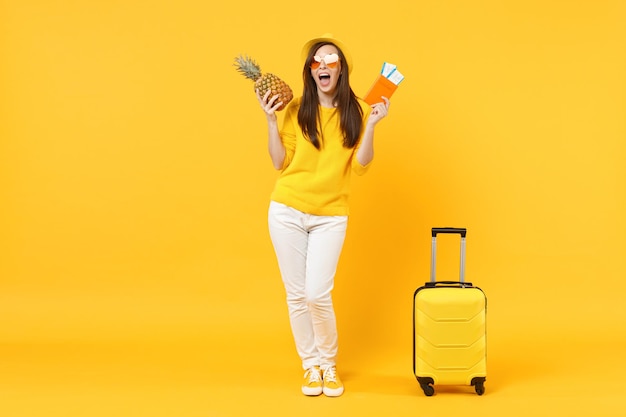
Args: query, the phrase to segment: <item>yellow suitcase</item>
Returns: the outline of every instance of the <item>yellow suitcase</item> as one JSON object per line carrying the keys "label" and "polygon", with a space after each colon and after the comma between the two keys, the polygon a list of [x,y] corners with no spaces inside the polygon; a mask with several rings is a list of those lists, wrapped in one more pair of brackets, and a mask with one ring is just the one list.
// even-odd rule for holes
{"label": "yellow suitcase", "polygon": [[[481,396],[485,391],[484,386],[486,379],[486,297],[482,290],[465,281],[465,242],[467,230],[463,228],[432,228],[431,268],[431,280],[414,292],[413,340],[413,363],[414,373],[425,395],[430,396],[434,394],[436,385],[461,385],[474,386],[476,393]],[[459,281],[436,281],[435,271],[436,261],[436,238],[439,233],[453,234],[461,234],[461,260]]]}

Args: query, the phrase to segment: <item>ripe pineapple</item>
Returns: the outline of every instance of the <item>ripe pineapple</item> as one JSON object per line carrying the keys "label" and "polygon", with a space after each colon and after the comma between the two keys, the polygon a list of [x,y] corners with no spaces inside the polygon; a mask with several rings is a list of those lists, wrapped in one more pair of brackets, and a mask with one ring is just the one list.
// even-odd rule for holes
{"label": "ripe pineapple", "polygon": [[245,77],[255,82],[254,89],[258,89],[262,98],[268,90],[272,90],[270,97],[274,95],[279,95],[278,101],[283,101],[282,105],[276,110],[283,110],[293,98],[293,93],[290,87],[276,75],[269,73],[262,74],[260,67],[251,57],[241,55],[235,58],[235,68]]}

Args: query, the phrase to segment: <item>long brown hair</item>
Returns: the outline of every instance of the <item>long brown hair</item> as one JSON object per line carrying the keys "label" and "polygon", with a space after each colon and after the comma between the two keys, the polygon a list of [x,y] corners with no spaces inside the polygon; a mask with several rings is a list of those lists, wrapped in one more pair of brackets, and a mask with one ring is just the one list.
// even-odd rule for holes
{"label": "long brown hair", "polygon": [[342,70],[339,76],[334,102],[340,117],[340,127],[343,134],[343,145],[347,148],[355,148],[361,135],[363,111],[349,83],[349,71],[348,64],[343,53],[340,48],[330,42],[320,42],[313,45],[310,50],[303,69],[303,92],[301,104],[298,113],[298,122],[305,136],[316,148],[320,150],[320,135],[322,135],[320,128],[319,99],[317,91],[317,86],[310,70],[310,66],[315,52],[324,45],[332,45],[336,47],[341,61]]}

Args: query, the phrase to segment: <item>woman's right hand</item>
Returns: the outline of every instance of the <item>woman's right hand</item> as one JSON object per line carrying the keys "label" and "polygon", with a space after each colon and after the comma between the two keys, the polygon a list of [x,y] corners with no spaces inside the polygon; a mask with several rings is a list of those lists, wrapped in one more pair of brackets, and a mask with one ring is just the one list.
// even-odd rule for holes
{"label": "woman's right hand", "polygon": [[256,91],[256,96],[268,119],[272,121],[276,120],[276,110],[282,105],[283,101],[277,101],[280,95],[275,95],[270,98],[271,90],[268,90],[263,97],[261,97],[258,88]]}

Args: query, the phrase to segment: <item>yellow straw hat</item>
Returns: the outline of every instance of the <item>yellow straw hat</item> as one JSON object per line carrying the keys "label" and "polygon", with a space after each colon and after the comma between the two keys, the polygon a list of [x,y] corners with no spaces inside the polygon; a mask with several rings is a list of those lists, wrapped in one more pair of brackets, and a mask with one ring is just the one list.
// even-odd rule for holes
{"label": "yellow straw hat", "polygon": [[349,73],[351,73],[353,66],[352,56],[347,48],[344,43],[337,39],[330,33],[325,33],[320,37],[312,39],[305,43],[302,49],[301,57],[303,64],[305,63],[309,53],[310,49],[314,44],[322,42],[326,42],[331,43],[337,46],[342,52],[345,58],[346,62],[348,66]]}

